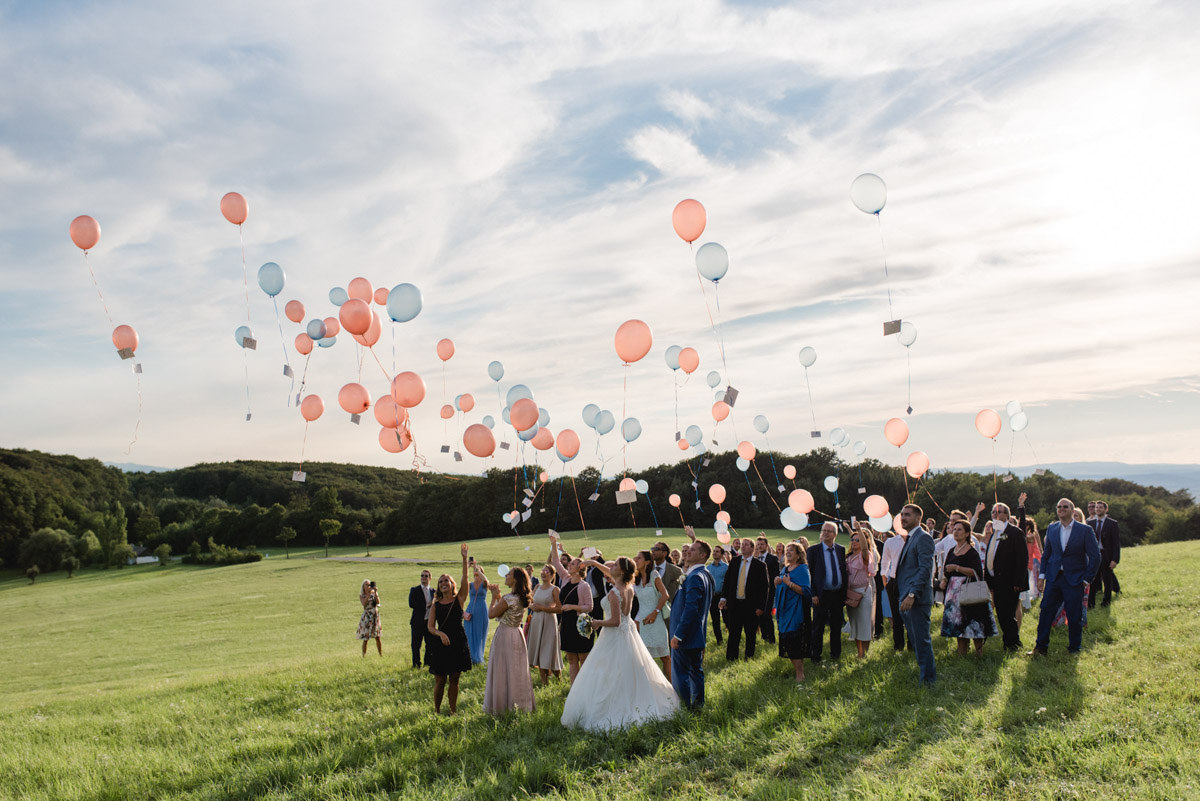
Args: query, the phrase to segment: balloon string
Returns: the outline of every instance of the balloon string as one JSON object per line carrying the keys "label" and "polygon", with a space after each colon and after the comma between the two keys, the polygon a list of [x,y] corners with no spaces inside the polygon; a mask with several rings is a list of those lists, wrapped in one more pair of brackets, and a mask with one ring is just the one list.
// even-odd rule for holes
{"label": "balloon string", "polygon": [[129,444],[125,452],[127,455],[131,453],[132,448],[138,439],[138,435],[142,418],[143,400],[142,396],[140,374],[137,370],[137,365],[133,367],[137,386],[138,407],[137,418],[133,438]]}
{"label": "balloon string", "polygon": [[[290,361],[280,319],[276,296],[272,296],[272,300],[278,327],[281,339],[281,345],[285,358],[285,362],[291,374],[291,386],[288,396],[288,405],[290,405],[291,400],[295,387],[295,382],[294,373],[291,369]],[[361,379],[361,368],[360,370],[360,381]]]}
{"label": "balloon string", "polygon": [[243,344],[244,369],[246,386],[247,414],[247,421],[251,420],[251,402],[248,368],[248,357],[247,350]]}
{"label": "balloon string", "polygon": [[940,505],[932,495],[929,491],[927,483],[923,488],[925,493],[930,499],[938,510],[942,512],[948,519],[950,515]]}
{"label": "balloon string", "polygon": [[100,288],[95,274],[90,264],[89,253],[86,249],[84,252],[85,262],[92,279],[99,298],[101,302],[111,327],[116,328],[108,307]]}
{"label": "balloon string", "polygon": [[[699,289],[700,289],[710,323],[726,373],[726,379],[729,379],[725,358],[723,343],[717,329],[717,325],[712,313],[703,284],[703,281],[698,269],[696,269],[696,275]],[[689,242],[689,249],[693,245]]]}
{"label": "balloon string", "polygon": [[[769,498],[776,507],[777,511],[782,512],[781,508],[774,498],[762,477],[761,473],[758,468],[756,460],[751,460],[751,464],[753,465],[756,472]],[[747,482],[749,486],[748,479]]]}
{"label": "balloon string", "polygon": [[[363,364],[365,360],[366,353],[360,344],[356,342],[356,349],[358,356],[358,377],[357,379],[361,384]],[[380,366],[382,370],[382,365],[380,362]],[[386,376],[386,369],[385,371],[384,370]]]}
{"label": "balloon string", "polygon": [[241,251],[241,255],[243,267],[244,289],[247,317],[247,324],[249,327],[251,322],[250,313],[250,306],[248,296],[248,271],[246,262],[242,224],[238,224],[239,236],[239,240]]}
{"label": "balloon string", "polygon": [[764,434],[764,438],[766,442],[768,450],[768,454],[771,464],[774,477],[777,485],[782,483],[779,479],[779,477],[773,457],[773,452],[769,441],[769,437]]}
{"label": "balloon string", "polygon": [[889,311],[889,320],[895,319],[892,307],[892,300],[890,286],[890,278],[887,261],[887,253],[883,235],[881,217],[878,211],[875,214],[877,220],[883,258],[883,264],[885,272],[885,284],[887,292]]}
{"label": "balloon string", "polygon": [[391,327],[391,334],[392,356],[393,366],[392,370],[393,376],[396,372],[396,326],[394,320]]}
{"label": "balloon string", "polygon": [[311,350],[306,356],[304,368],[302,372],[301,386],[298,394],[302,394],[306,384],[307,371],[312,352]]}
{"label": "balloon string", "polygon": [[810,404],[810,412],[812,416],[813,429],[814,431],[818,430],[817,424],[815,418],[815,409],[812,398],[811,385],[807,370],[807,366],[804,367],[807,391]]}
{"label": "balloon string", "polygon": [[304,433],[302,441],[302,446],[299,465],[298,472],[302,472],[303,468],[305,448],[306,448],[306,440],[309,423],[306,419]]}
{"label": "balloon string", "polygon": [[906,348],[907,354],[908,390],[907,401],[907,413],[911,415],[912,408],[911,397],[911,348]]}
{"label": "balloon string", "polygon": [[647,492],[645,497],[652,513],[652,517],[654,521],[656,530],[662,527],[658,524],[656,513],[654,509],[653,505]]}
{"label": "balloon string", "polygon": [[679,385],[677,379],[677,374],[673,371],[672,373],[674,389],[674,401],[675,421],[676,433],[679,434],[680,430],[678,410],[678,395]]}
{"label": "balloon string", "polygon": [[581,525],[585,534],[585,541],[587,541],[587,531],[581,506],[579,499],[576,483],[573,475],[571,475],[572,480],[573,492],[576,502],[577,508],[579,512]]}
{"label": "balloon string", "polygon": [[565,478],[565,462],[563,466],[564,474],[560,478],[560,482],[558,498],[556,509],[554,528],[557,532],[561,508],[562,489]]}
{"label": "balloon string", "polygon": [[703,454],[698,456],[697,463],[697,467],[693,474],[696,485],[695,489],[697,505],[697,511],[703,512],[702,501],[699,486],[699,473],[703,466]]}
{"label": "balloon string", "polygon": [[1032,453],[1033,453],[1035,461],[1039,468],[1041,468],[1042,464],[1031,441],[1028,436],[1027,432],[1023,431],[1023,435],[1030,447]]}
{"label": "balloon string", "polygon": [[634,503],[628,504],[634,529],[636,530],[638,527],[636,521],[636,517],[634,513]]}
{"label": "balloon string", "polygon": [[996,442],[995,438],[992,438],[993,468],[994,503],[999,503],[998,498],[998,486],[997,467],[995,452],[995,446]]}
{"label": "balloon string", "polygon": [[1014,455],[1015,447],[1015,432],[1013,432],[1010,442],[1010,458],[1008,468],[1008,470],[1011,474],[1012,470],[1012,464]]}
{"label": "balloon string", "polygon": [[681,521],[681,525],[686,529],[687,524],[683,517],[681,509],[678,507],[676,507],[678,513]]}
{"label": "balloon string", "polygon": [[[739,471],[743,473],[744,480],[746,481],[748,489],[752,497],[751,504],[757,508],[757,504],[753,500],[754,495],[754,491],[752,486],[749,481],[747,471]],[[769,492],[767,497],[770,497]],[[776,505],[778,509],[778,505],[776,504]]]}

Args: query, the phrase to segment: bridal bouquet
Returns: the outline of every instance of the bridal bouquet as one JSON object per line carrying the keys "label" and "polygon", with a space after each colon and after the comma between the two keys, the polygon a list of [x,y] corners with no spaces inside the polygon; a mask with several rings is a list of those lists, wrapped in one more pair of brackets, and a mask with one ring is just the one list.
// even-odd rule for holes
{"label": "bridal bouquet", "polygon": [[591,637],[593,634],[590,624],[593,622],[593,618],[589,615],[582,613],[578,615],[576,626],[579,634],[584,637]]}

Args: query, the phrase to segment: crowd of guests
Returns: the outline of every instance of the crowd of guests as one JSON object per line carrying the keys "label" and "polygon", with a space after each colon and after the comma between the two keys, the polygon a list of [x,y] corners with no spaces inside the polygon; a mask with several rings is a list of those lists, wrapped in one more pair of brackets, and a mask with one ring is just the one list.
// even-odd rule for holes
{"label": "crowd of guests", "polygon": [[[444,573],[433,587],[428,569],[410,591],[412,667],[426,666],[435,678],[434,707],[440,713],[445,695],[451,715],[456,711],[460,674],[486,662],[484,709],[491,713],[534,708],[533,673],[544,684],[565,674],[573,686],[591,653],[599,628],[618,625],[622,614],[605,608],[602,601],[628,585],[628,615],[646,652],[670,683],[673,659],[670,617],[685,573],[700,565],[710,592],[705,597],[714,643],[724,646],[727,661],[754,658],[759,636],[790,663],[796,683],[805,681],[805,662],[822,663],[827,639],[829,658],[839,660],[844,638],[853,643],[857,658],[866,657],[872,643],[890,633],[895,651],[914,651],[922,683],[936,680],[929,616],[934,605],[943,606],[940,636],[955,640],[959,655],[982,651],[987,640],[998,636],[1007,651],[1021,650],[1020,625],[1024,612],[1041,599],[1036,643],[1030,655],[1046,654],[1052,627],[1067,625],[1069,652],[1078,652],[1088,607],[1107,606],[1120,588],[1115,571],[1120,559],[1119,529],[1102,500],[1087,504],[1087,516],[1068,499],[1060,500],[1043,538],[1025,507],[1026,494],[1020,494],[1015,518],[1007,503],[995,503],[981,530],[975,531],[986,504],[979,504],[972,515],[954,509],[940,530],[915,503],[903,506],[894,529],[881,533],[858,521],[841,522],[850,545],[838,544],[838,523],[823,522],[816,544],[802,536],[791,542],[772,544],[766,536],[734,538],[725,545],[709,546],[686,529],[690,541],[675,550],[661,540],[629,559],[628,581],[616,578],[624,569],[593,547],[571,557],[552,534],[550,554],[535,576],[533,565],[513,568],[493,582],[462,545],[460,579]],[[363,610],[358,629],[364,657],[371,638],[382,656],[379,598],[374,582],[364,581],[359,595]],[[489,654],[485,654],[489,623],[497,622]],[[579,626],[580,614],[593,618],[588,626]]]}

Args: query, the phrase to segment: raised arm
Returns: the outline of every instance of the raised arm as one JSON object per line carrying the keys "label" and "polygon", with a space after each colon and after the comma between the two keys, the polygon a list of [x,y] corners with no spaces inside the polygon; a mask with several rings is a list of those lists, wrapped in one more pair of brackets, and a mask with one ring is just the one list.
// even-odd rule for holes
{"label": "raised arm", "polygon": [[606,565],[595,560],[589,559],[587,560],[583,560],[582,564],[586,566],[594,567],[604,576],[611,581],[612,577],[612,573]]}
{"label": "raised arm", "polygon": [[508,609],[508,604],[501,596],[498,584],[490,584],[489,588],[492,594],[492,602],[488,611],[488,615],[490,619],[496,619],[503,615]]}
{"label": "raised arm", "polygon": [[554,535],[550,535],[551,545],[550,556],[547,562],[554,567],[556,574],[560,579],[565,581],[569,576],[568,572],[562,564],[558,546],[558,538]]}
{"label": "raised arm", "polygon": [[468,547],[465,543],[461,545],[461,553],[462,565],[461,578],[457,595],[457,601],[461,604],[466,601],[468,594]]}

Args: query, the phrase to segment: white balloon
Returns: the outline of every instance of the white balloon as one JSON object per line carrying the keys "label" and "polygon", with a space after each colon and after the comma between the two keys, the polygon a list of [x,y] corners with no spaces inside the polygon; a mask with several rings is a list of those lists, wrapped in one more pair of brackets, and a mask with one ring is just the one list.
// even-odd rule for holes
{"label": "white balloon", "polygon": [[1024,430],[1028,425],[1029,420],[1026,413],[1019,411],[1010,418],[1010,426],[1014,432],[1019,432]]}
{"label": "white balloon", "polygon": [[503,578],[507,576],[510,571],[510,567],[506,564],[503,563],[498,566],[497,571],[498,575]]}
{"label": "white balloon", "polygon": [[767,416],[759,414],[753,420],[753,424],[756,430],[760,433],[766,433],[769,428],[769,422]]}
{"label": "white balloon", "polygon": [[817,359],[817,354],[814,348],[810,346],[806,346],[799,351],[799,359],[801,363],[805,368],[810,367],[814,364]]}
{"label": "white balloon", "polygon": [[807,527],[808,523],[808,515],[799,512],[787,505],[782,511],[780,515],[780,521],[782,526],[789,531],[800,531]]}
{"label": "white balloon", "polygon": [[832,492],[836,492],[840,485],[839,479],[835,476],[827,476],[824,480],[824,486],[827,491]]}
{"label": "white balloon", "polygon": [[723,520],[716,520],[714,523],[714,528],[715,532],[719,534],[726,533],[728,530],[728,524]]}
{"label": "white balloon", "polygon": [[697,252],[695,258],[697,269],[701,276],[715,283],[726,275],[729,265],[728,253],[722,245],[714,242],[709,242],[700,247]]}
{"label": "white balloon", "polygon": [[876,532],[883,533],[892,528],[893,522],[893,516],[889,514],[883,517],[877,518],[869,518],[870,525]]}
{"label": "white balloon", "polygon": [[615,425],[615,418],[612,412],[607,410],[602,410],[599,414],[595,428],[600,435],[604,435],[611,431]]}
{"label": "white balloon", "polygon": [[505,513],[502,515],[502,519],[504,523],[510,523],[511,521],[511,513]]}
{"label": "white balloon", "polygon": [[1006,412],[1010,417],[1022,411],[1022,406],[1019,401],[1013,400],[1008,403],[1006,407]]}
{"label": "white balloon", "polygon": [[589,403],[583,408],[582,417],[585,424],[592,428],[595,428],[601,411],[600,407],[593,403]]}
{"label": "white balloon", "polygon": [[490,415],[486,415],[482,421],[485,426],[490,429],[494,429],[495,422],[494,418]]}
{"label": "white balloon", "polygon": [[649,488],[648,483],[644,480],[637,480],[635,484],[635,488],[638,493],[643,495],[647,494]]}
{"label": "white balloon", "polygon": [[541,427],[549,426],[550,418],[548,411],[543,408],[539,408],[539,412],[538,425]]}
{"label": "white balloon", "polygon": [[698,446],[702,441],[703,435],[702,429],[697,425],[692,424],[688,426],[683,434],[691,446]]}
{"label": "white balloon", "polygon": [[739,456],[736,460],[736,466],[740,471],[745,472],[747,471],[750,465],[749,461]]}
{"label": "white balloon", "polygon": [[677,345],[673,345],[668,347],[664,355],[665,361],[668,367],[674,371],[680,368],[678,358],[682,348]]}
{"label": "white balloon", "polygon": [[842,444],[842,440],[846,435],[844,428],[836,427],[830,431],[829,436],[830,441],[833,445],[838,446]]}
{"label": "white balloon", "polygon": [[714,401],[722,401],[725,397],[725,391],[718,389],[714,394]]}
{"label": "white balloon", "polygon": [[841,440],[838,444],[841,447],[848,446],[851,442],[851,438],[848,433],[844,433]]}
{"label": "white balloon", "polygon": [[715,388],[720,383],[721,379],[720,374],[716,371],[710,371],[707,376],[707,382],[710,388]]}
{"label": "white balloon", "polygon": [[886,203],[886,185],[880,177],[874,174],[868,173],[857,176],[852,183],[850,194],[853,203],[861,211],[868,214],[877,214],[883,209]]}
{"label": "white balloon", "polygon": [[867,448],[866,443],[860,440],[854,443],[854,451],[857,456],[862,456],[866,452]]}
{"label": "white balloon", "polygon": [[901,329],[898,335],[898,340],[900,344],[906,347],[910,347],[917,339],[917,330],[915,325],[908,321],[901,322]]}

